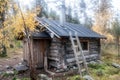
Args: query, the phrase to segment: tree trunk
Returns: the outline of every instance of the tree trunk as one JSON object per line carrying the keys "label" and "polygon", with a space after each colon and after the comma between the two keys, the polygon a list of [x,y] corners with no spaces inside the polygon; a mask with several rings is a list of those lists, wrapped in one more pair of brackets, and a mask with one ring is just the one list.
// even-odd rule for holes
{"label": "tree trunk", "polygon": [[119,37],[116,37],[116,45],[118,57],[120,56],[119,53]]}
{"label": "tree trunk", "polygon": [[30,72],[30,76],[31,80],[36,80],[36,74],[35,71],[36,73],[35,69],[35,65],[33,59],[33,48],[32,44],[33,46],[32,42],[32,38],[28,38],[28,42],[29,54],[29,62]]}
{"label": "tree trunk", "polygon": [[5,10],[2,11],[4,12],[0,12],[0,18],[1,16],[0,21],[0,25],[1,23],[0,28],[2,32],[3,36],[1,44],[2,51],[1,54],[3,57],[7,56],[7,51],[6,46],[4,40],[5,42],[5,34],[4,27],[5,15]]}
{"label": "tree trunk", "polygon": [[3,57],[7,56],[7,51],[6,47],[2,42],[2,46],[1,44],[2,48],[1,56]]}
{"label": "tree trunk", "polygon": [[119,36],[118,39],[118,58],[120,56],[119,51]]}

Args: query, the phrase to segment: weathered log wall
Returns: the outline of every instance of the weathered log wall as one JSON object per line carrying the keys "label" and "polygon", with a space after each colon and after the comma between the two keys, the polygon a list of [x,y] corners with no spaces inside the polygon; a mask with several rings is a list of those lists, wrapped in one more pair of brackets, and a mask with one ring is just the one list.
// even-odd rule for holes
{"label": "weathered log wall", "polygon": [[[75,64],[74,52],[73,52],[70,40],[68,39],[60,39],[62,40],[55,38],[54,38],[51,43],[50,52],[48,56],[50,61],[49,65],[50,64],[52,66],[57,67],[55,68],[60,68],[73,65]],[[99,59],[98,56],[99,58],[100,48],[100,39],[80,39],[80,41],[88,41],[88,51],[83,51],[84,54],[87,61],[90,61]],[[82,59],[81,55],[79,58]]]}
{"label": "weathered log wall", "polygon": [[49,65],[59,68],[61,68],[65,66],[65,61],[64,63],[65,59],[64,61],[65,57],[64,59],[65,52],[63,44],[62,46],[62,41],[60,39],[56,38],[54,38],[51,43],[50,49],[50,53],[48,54],[49,64]]}
{"label": "weathered log wall", "polygon": [[101,49],[100,39],[90,39],[89,42],[89,53],[90,55],[95,54],[99,55],[95,58],[99,59],[100,54],[101,52],[100,53]]}
{"label": "weathered log wall", "polygon": [[[37,68],[38,67],[43,67],[44,65],[44,54],[49,45],[50,45],[49,50],[48,54],[47,52],[48,60],[48,65],[51,66],[58,68],[65,68],[66,66],[70,66],[75,64],[74,52],[73,52],[70,40],[67,38],[62,39],[54,38],[53,38],[50,43],[50,40],[40,39],[34,39],[33,42],[33,56],[34,62]],[[82,38],[82,39],[79,40],[82,41],[88,41],[88,51],[83,51],[83,52],[85,56],[87,61],[95,60],[99,59],[100,51],[100,39],[89,39],[85,38],[87,39]],[[24,48],[23,48],[24,53],[23,57],[25,61],[26,60],[29,64],[29,56],[28,56],[29,54],[28,49],[27,42],[26,40],[22,41],[24,42]],[[79,58],[81,59],[81,55]]]}

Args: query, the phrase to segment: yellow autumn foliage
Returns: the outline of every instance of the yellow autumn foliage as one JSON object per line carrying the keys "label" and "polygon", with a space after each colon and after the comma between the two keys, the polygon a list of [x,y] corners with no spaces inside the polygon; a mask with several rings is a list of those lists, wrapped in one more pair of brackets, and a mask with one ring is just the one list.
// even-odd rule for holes
{"label": "yellow autumn foliage", "polygon": [[[14,4],[10,7],[12,11],[13,7],[16,12],[14,13],[16,14],[8,14],[4,15],[6,16],[5,22],[4,20],[3,25],[5,27],[0,28],[0,44],[3,43],[8,47],[9,47],[9,43],[13,40],[14,40],[15,37],[23,37],[24,35],[25,30],[24,29],[24,21],[26,26],[30,31],[34,31],[36,25],[37,25],[34,18],[35,18],[35,14],[33,12],[27,11],[22,13],[24,18],[24,20],[23,20],[20,10],[16,4]],[[24,33],[22,35],[18,33]],[[7,1],[9,0],[5,0]],[[0,4],[1,6],[1,2]],[[2,11],[1,9],[0,11]]]}
{"label": "yellow autumn foliage", "polygon": [[0,12],[2,12],[6,9],[5,8],[7,9],[7,6],[9,5],[7,5],[9,1],[10,0],[0,0]]}
{"label": "yellow autumn foliage", "polygon": [[100,34],[105,36],[106,38],[107,36],[107,41],[108,43],[113,42],[114,38],[113,35],[103,28],[99,26],[94,26],[93,25],[92,30]]}
{"label": "yellow autumn foliage", "polygon": [[[95,21],[92,27],[92,30],[98,33],[107,37],[107,41],[108,43],[112,41],[113,41],[114,38],[111,33],[110,34],[108,30],[109,28],[108,24],[110,24],[109,21],[111,19],[112,15],[113,14],[109,11],[111,10],[107,10],[109,9],[104,5],[103,7],[104,2],[102,2],[102,3],[99,8],[101,9],[105,9],[100,11],[99,9],[99,11],[95,13]],[[105,3],[108,7],[109,5]],[[102,1],[103,1],[103,0],[102,0]]]}
{"label": "yellow autumn foliage", "polygon": [[[24,21],[26,26],[28,28],[29,28],[30,31],[34,31],[36,24],[34,18],[35,18],[35,14],[30,12],[23,13],[24,20],[23,19],[20,12],[18,13],[14,16],[14,15],[9,18],[9,19],[5,21],[4,26],[9,26],[5,28],[7,29],[8,27],[11,28],[13,35],[14,36],[19,36],[19,34],[17,34],[22,32],[23,34],[25,32],[24,27]],[[9,28],[9,30],[10,30],[10,29]]]}

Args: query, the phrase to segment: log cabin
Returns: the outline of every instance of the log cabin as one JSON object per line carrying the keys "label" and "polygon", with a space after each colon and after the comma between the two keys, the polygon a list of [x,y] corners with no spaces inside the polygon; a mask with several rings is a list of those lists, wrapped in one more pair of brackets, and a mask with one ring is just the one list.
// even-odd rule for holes
{"label": "log cabin", "polygon": [[[38,26],[44,26],[44,30],[41,32],[36,32],[32,34],[32,42],[33,56],[34,62],[36,67],[43,68],[45,63],[44,58],[47,57],[47,66],[49,67],[53,67],[57,69],[61,69],[70,67],[76,64],[73,50],[71,44],[69,32],[73,33],[77,32],[77,34],[79,38],[82,48],[82,50],[87,61],[99,60],[100,59],[101,51],[101,39],[105,39],[106,37],[95,32],[80,24],[76,24],[65,22],[64,21],[64,26],[60,24],[60,22],[56,20],[47,19],[43,18],[39,18],[37,17],[36,19],[39,23],[40,25]],[[28,51],[25,39],[23,40],[24,46],[24,53],[23,57],[29,64],[28,54],[29,56]],[[71,36],[75,36],[74,34]],[[80,58],[81,60],[81,55]]]}

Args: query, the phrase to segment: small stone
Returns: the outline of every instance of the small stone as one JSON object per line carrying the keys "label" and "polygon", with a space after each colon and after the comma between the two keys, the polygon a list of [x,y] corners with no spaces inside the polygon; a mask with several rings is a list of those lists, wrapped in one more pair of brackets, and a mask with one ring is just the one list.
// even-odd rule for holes
{"label": "small stone", "polygon": [[39,74],[38,76],[38,80],[52,80],[52,78],[49,78],[47,75],[43,74]]}
{"label": "small stone", "polygon": [[59,69],[55,71],[57,72],[57,73],[66,71],[63,69]]}
{"label": "small stone", "polygon": [[0,65],[0,67],[3,67],[3,65]]}
{"label": "small stone", "polygon": [[14,74],[14,71],[12,70],[8,70],[10,71],[6,71],[7,74],[12,75]]}
{"label": "small stone", "polygon": [[14,67],[7,65],[4,67],[7,69],[12,69]]}
{"label": "small stone", "polygon": [[21,72],[19,71],[24,71],[28,70],[28,67],[22,64],[17,64],[19,65],[15,65],[14,68],[16,71]]}
{"label": "small stone", "polygon": [[74,66],[73,67],[74,70],[78,69],[78,67]]}
{"label": "small stone", "polygon": [[104,63],[100,60],[98,60],[96,61],[100,64],[102,64]]}
{"label": "small stone", "polygon": [[120,68],[120,65],[116,63],[112,63],[112,67],[113,66],[116,68]]}
{"label": "small stone", "polygon": [[23,60],[22,63],[23,65],[27,65],[27,61],[25,60]]}
{"label": "small stone", "polygon": [[22,63],[19,63],[19,65],[22,65]]}
{"label": "small stone", "polygon": [[4,71],[0,71],[0,76],[3,72]]}
{"label": "small stone", "polygon": [[8,61],[9,61],[9,59],[5,59]]}
{"label": "small stone", "polygon": [[83,78],[86,80],[94,80],[91,76],[87,75],[86,74]]}
{"label": "small stone", "polygon": [[98,63],[94,61],[90,61],[90,64],[96,64]]}

